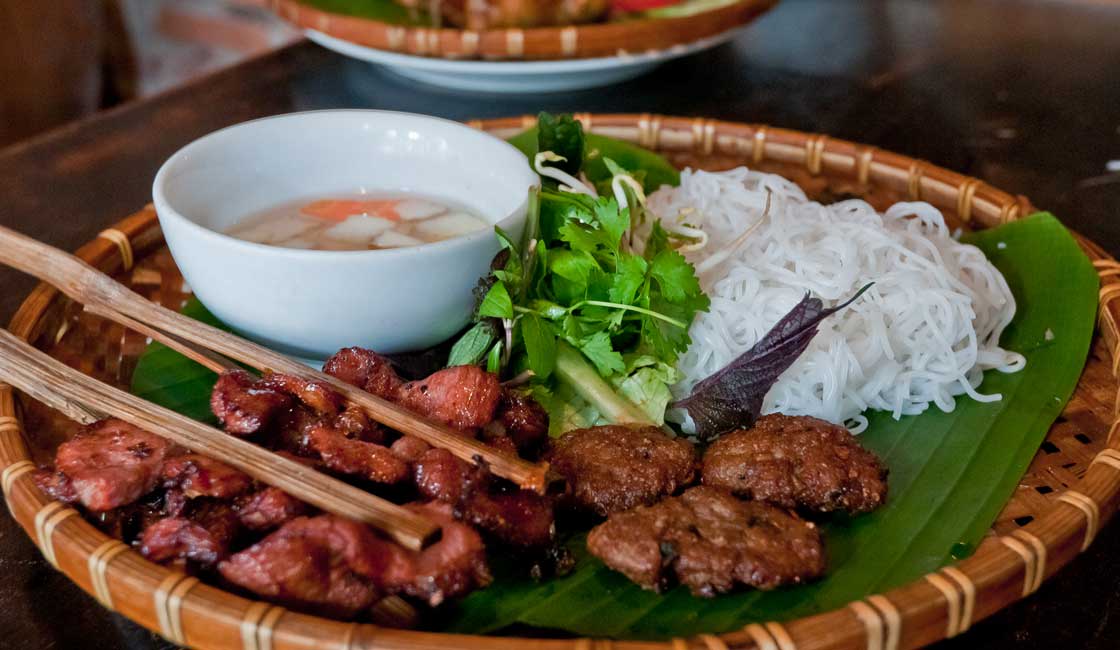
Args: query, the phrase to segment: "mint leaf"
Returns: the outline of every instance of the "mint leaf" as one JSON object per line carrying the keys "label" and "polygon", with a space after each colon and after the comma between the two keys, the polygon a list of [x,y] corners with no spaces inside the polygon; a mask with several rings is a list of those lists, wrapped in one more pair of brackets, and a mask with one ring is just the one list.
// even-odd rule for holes
{"label": "mint leaf", "polygon": [[593,272],[601,269],[599,265],[591,255],[586,252],[562,249],[558,249],[553,251],[549,258],[549,268],[553,273],[573,282],[587,285]]}
{"label": "mint leaf", "polygon": [[586,335],[586,331],[583,326],[579,318],[569,313],[561,322],[561,331],[563,336],[570,341],[577,341],[581,339]]}
{"label": "mint leaf", "polygon": [[566,305],[570,305],[580,302],[586,298],[588,285],[586,282],[574,282],[556,274],[549,275],[549,289],[551,289],[551,295],[557,304]]}
{"label": "mint leaf", "polygon": [[539,299],[536,299],[529,302],[529,308],[545,319],[556,321],[562,319],[570,313],[568,309],[551,301]]}
{"label": "mint leaf", "polygon": [[543,319],[535,314],[526,314],[519,320],[521,332],[529,362],[529,366],[536,375],[541,378],[547,378],[552,372],[555,365],[556,355],[556,337],[550,325]]}
{"label": "mint leaf", "polygon": [[520,287],[523,277],[523,268],[522,257],[516,245],[509,234],[496,225],[494,228],[496,236],[502,248],[491,263],[492,276],[514,288]]}
{"label": "mint leaf", "polygon": [[504,283],[499,281],[494,284],[489,290],[479,307],[478,314],[479,317],[491,317],[509,319],[513,319],[513,307],[511,298]]}
{"label": "mint leaf", "polygon": [[450,351],[447,366],[476,365],[486,356],[488,348],[492,345],[497,338],[498,333],[494,321],[487,319],[477,323],[471,328],[455,343]]}
{"label": "mint leaf", "polygon": [[585,195],[541,189],[541,195],[539,240],[550,244],[560,238],[559,228],[569,221],[577,221],[587,223],[592,221],[596,202],[594,198]]}
{"label": "mint leaf", "polygon": [[502,341],[498,341],[490,350],[487,356],[486,368],[487,372],[496,374],[500,372],[501,366],[502,347],[503,345]]}
{"label": "mint leaf", "polygon": [[500,269],[491,272],[493,277],[504,283],[515,286],[522,279],[522,275],[520,273],[508,271]]}

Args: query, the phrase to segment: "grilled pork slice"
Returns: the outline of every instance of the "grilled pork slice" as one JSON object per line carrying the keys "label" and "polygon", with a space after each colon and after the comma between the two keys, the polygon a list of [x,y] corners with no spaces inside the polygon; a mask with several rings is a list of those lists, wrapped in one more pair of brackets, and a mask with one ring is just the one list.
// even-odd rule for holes
{"label": "grilled pork slice", "polygon": [[161,519],[146,527],[140,537],[140,551],[147,558],[155,562],[167,563],[179,560],[186,561],[203,568],[210,568],[227,557],[232,543],[240,530],[238,515],[231,506],[225,503],[205,499],[192,502],[181,515]]}
{"label": "grilled pork slice", "polygon": [[535,458],[548,438],[549,420],[547,412],[533,398],[504,387],[494,421],[485,428],[486,433],[495,437],[507,437],[513,444],[518,454],[528,458]]}
{"label": "grilled pork slice", "polygon": [[225,431],[234,435],[245,436],[253,434],[263,429],[292,405],[293,401],[292,397],[279,391],[272,387],[260,385],[259,380],[243,370],[231,370],[221,374],[212,390],[210,404],[212,412],[216,415]]}
{"label": "grilled pork slice", "polygon": [[406,382],[398,377],[387,359],[374,352],[360,348],[344,348],[326,361],[324,372],[390,401],[394,401],[415,412],[460,430],[471,433],[489,424],[493,419],[503,392],[497,377],[476,366],[457,366],[438,371],[421,380]]}
{"label": "grilled pork slice", "polygon": [[342,473],[356,475],[374,482],[387,483],[397,483],[409,477],[409,467],[407,463],[392,453],[391,449],[374,443],[351,439],[332,426],[325,424],[320,424],[311,428],[308,435],[308,447],[318,453],[327,467]]}
{"label": "grilled pork slice", "polygon": [[310,507],[279,489],[274,487],[267,487],[259,491],[241,498],[237,504],[237,514],[243,526],[254,531],[267,531],[278,527],[297,517],[305,515],[309,512]]}
{"label": "grilled pork slice", "polygon": [[358,347],[351,347],[340,350],[324,363],[323,372],[387,400],[394,401],[398,391],[404,382],[395,372],[388,359],[370,350]]}
{"label": "grilled pork slice", "polygon": [[493,420],[501,395],[501,387],[497,376],[476,366],[456,366],[436,372],[424,379],[405,383],[397,392],[397,400],[402,406],[459,430],[470,431],[484,427]]}
{"label": "grilled pork slice", "polygon": [[409,504],[409,508],[442,526],[442,535],[439,541],[420,552],[413,552],[394,545],[395,554],[384,575],[384,585],[394,593],[402,593],[422,600],[434,607],[448,599],[460,597],[479,587],[487,586],[492,579],[485,557],[485,550],[481,537],[474,529],[454,519],[450,505],[436,502]]}
{"label": "grilled pork slice", "polygon": [[503,491],[495,488],[484,468],[472,466],[455,457],[445,449],[433,448],[423,453],[413,466],[413,474],[417,489],[423,497],[451,505],[462,520],[479,528],[500,542],[521,550],[546,550],[553,544],[555,536],[553,503],[550,498],[529,491],[513,489]]}
{"label": "grilled pork slice", "polygon": [[63,501],[80,503],[91,511],[101,512],[132,503],[154,489],[158,484],[165,457],[171,446],[167,440],[118,419],[105,419],[82,428],[73,439],[60,445],[56,453],[54,472],[43,470],[37,474],[36,481],[45,492]]}
{"label": "grilled pork slice", "polygon": [[414,552],[378,537],[368,527],[331,515],[293,519],[259,542],[219,564],[219,571],[230,582],[271,600],[304,611],[343,618],[351,618],[366,610],[383,596],[399,593],[422,599],[434,606],[449,598],[458,597],[490,581],[483,545],[476,532],[452,519],[447,505],[413,505],[409,507],[443,524],[442,539],[423,551]]}
{"label": "grilled pork slice", "polygon": [[296,518],[251,547],[233,555],[217,566],[226,580],[268,599],[307,612],[350,619],[368,608],[382,595],[381,580],[394,551],[391,543],[379,538],[367,527],[332,515],[324,515],[312,518]]}
{"label": "grilled pork slice", "polygon": [[185,498],[208,497],[223,499],[229,499],[247,492],[252,488],[253,481],[248,475],[222,462],[197,454],[185,454],[166,459],[161,470],[162,483],[165,488],[180,490]]}
{"label": "grilled pork slice", "polygon": [[267,432],[266,441],[282,450],[312,457],[318,456],[328,469],[382,483],[396,483],[408,477],[408,465],[378,443],[384,441],[384,431],[370,421],[360,408],[346,403],[340,394],[322,383],[274,373],[255,379],[243,371],[235,370],[223,373],[213,389],[211,401],[212,408],[229,433],[245,435]]}

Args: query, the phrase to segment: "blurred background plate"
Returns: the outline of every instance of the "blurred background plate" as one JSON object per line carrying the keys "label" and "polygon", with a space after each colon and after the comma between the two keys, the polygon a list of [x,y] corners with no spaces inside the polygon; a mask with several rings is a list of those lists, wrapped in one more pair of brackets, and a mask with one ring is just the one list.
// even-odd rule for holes
{"label": "blurred background plate", "polygon": [[534,61],[504,61],[456,60],[403,54],[363,46],[314,30],[306,30],[310,40],[343,55],[381,65],[401,76],[439,86],[461,90],[501,93],[526,93],[563,91],[607,85],[640,76],[667,61],[715,47],[734,38],[740,30],[732,29],[720,34],[666,49],[607,57]]}

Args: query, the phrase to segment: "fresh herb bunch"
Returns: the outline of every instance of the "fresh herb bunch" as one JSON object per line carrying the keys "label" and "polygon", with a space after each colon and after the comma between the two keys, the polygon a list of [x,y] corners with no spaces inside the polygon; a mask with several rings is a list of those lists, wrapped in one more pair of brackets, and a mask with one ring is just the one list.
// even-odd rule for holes
{"label": "fresh herb bunch", "polygon": [[[534,395],[551,410],[555,424],[572,424],[571,414],[581,413],[579,424],[591,424],[602,418],[612,421],[643,421],[661,424],[671,396],[668,387],[678,379],[673,365],[690,344],[688,328],[697,312],[709,308],[691,263],[670,247],[665,231],[655,222],[640,242],[630,228],[645,219],[641,181],[609,158],[599,159],[612,176],[599,176],[597,196],[577,179],[584,161],[585,142],[580,124],[569,116],[540,115],[536,164],[543,177],[542,189],[531,197],[525,237],[519,245],[498,228],[497,234],[502,246],[489,275],[480,282],[476,323],[452,348],[449,365],[485,363],[491,371],[505,370],[510,377],[531,377]],[[571,181],[568,186],[556,181],[557,177]],[[552,169],[541,168],[545,162],[556,164]]]}

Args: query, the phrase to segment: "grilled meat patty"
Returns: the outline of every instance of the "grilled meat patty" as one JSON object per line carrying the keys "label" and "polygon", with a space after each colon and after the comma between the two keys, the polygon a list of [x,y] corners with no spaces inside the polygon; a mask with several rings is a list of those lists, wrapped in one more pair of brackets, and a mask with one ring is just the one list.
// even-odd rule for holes
{"label": "grilled meat patty", "polygon": [[704,485],[727,489],[741,497],[766,501],[785,507],[820,513],[842,511],[854,514],[872,511],[885,503],[887,495],[887,470],[874,454],[862,448],[857,441],[845,428],[811,417],[774,414],[761,417],[751,429],[735,431],[722,436],[709,447],[703,457],[701,474]]}
{"label": "grilled meat patty", "polygon": [[826,560],[821,534],[814,525],[781,508],[757,501],[742,501],[723,490],[706,486],[696,486],[675,497],[669,497],[652,506],[643,506],[614,514],[588,534],[587,545],[591,553],[644,588],[659,591],[675,580],[688,586],[694,595],[709,597],[731,591],[737,583],[765,590],[788,584],[796,584],[824,575]]}
{"label": "grilled meat patty", "polygon": [[569,431],[555,441],[547,456],[552,468],[567,480],[569,490],[567,501],[579,508],[589,510],[603,516],[639,505],[649,505],[692,481],[695,473],[695,450],[687,440],[671,438],[653,426],[607,425]]}

